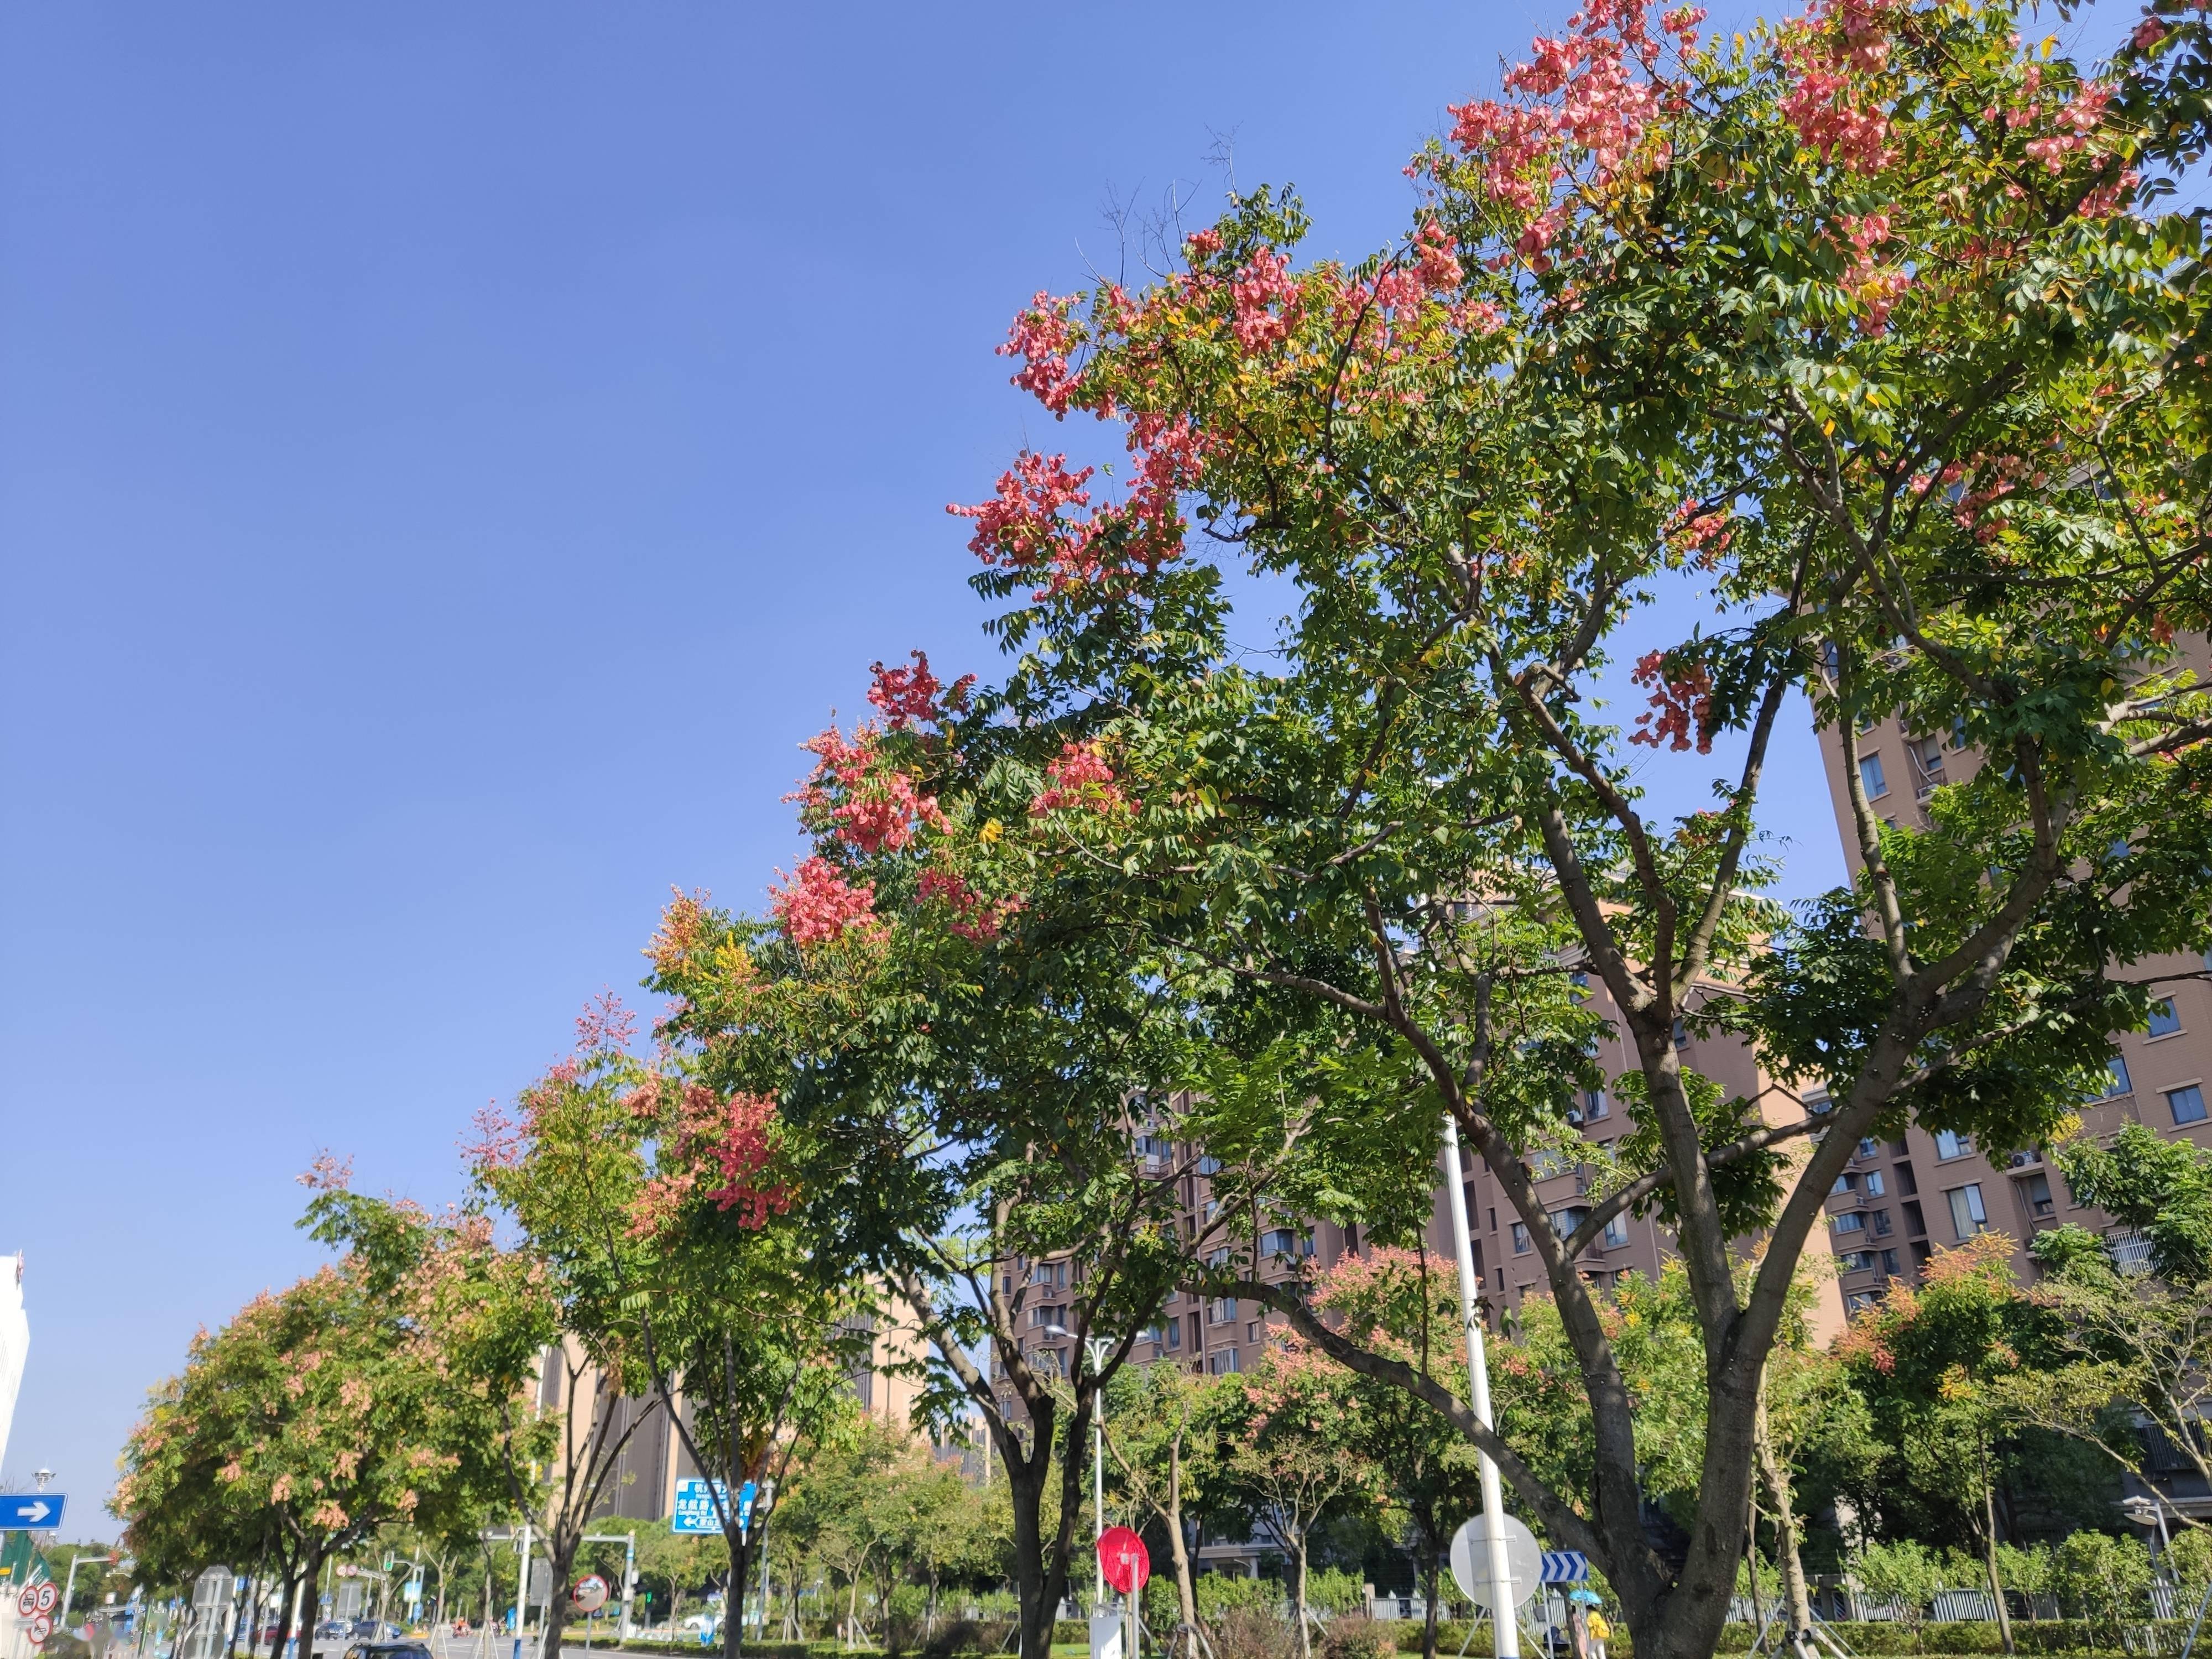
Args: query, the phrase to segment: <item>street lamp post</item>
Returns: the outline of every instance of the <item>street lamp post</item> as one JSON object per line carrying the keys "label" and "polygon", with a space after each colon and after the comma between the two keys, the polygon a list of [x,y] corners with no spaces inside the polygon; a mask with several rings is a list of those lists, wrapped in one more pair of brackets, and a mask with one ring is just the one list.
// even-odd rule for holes
{"label": "street lamp post", "polygon": [[96,1556],[73,1556],[70,1564],[57,1625],[66,1630],[73,1593],[74,1580],[79,1565],[89,1564],[110,1564],[116,1559],[111,1555]]}
{"label": "street lamp post", "polygon": [[[1104,1413],[1103,1386],[1094,1389],[1093,1431],[1094,1435],[1094,1515],[1096,1533],[1102,1537],[1106,1526],[1103,1492],[1103,1429]],[[1105,1356],[1114,1346],[1108,1339],[1094,1337],[1083,1339],[1094,1377],[1099,1375]],[[1095,1581],[1093,1613],[1102,1610],[1106,1598],[1102,1553],[1094,1546]],[[1057,1325],[1046,1327],[1046,1334],[1067,1338],[1073,1334]]]}
{"label": "street lamp post", "polygon": [[[1463,1182],[1464,1177],[1455,1120],[1449,1112],[1444,1117],[1444,1157],[1449,1214],[1455,1241],[1474,1415],[1486,1430],[1492,1424],[1483,1328],[1477,1307],[1472,1245]],[[1478,1456],[1495,1637],[1493,1652],[1498,1659],[1519,1659],[1516,1601],[1512,1591],[1499,1472],[1486,1452]]]}

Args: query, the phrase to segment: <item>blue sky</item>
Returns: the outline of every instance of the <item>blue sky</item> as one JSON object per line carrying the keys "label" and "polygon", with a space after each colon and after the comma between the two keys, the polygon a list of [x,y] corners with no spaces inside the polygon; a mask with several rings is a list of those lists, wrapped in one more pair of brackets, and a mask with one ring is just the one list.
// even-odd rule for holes
{"label": "blue sky", "polygon": [[[859,708],[869,661],[927,646],[940,672],[991,668],[948,499],[979,500],[1016,447],[1052,434],[990,351],[1020,301],[1116,263],[1109,202],[1157,205],[1178,179],[1206,212],[1223,182],[1204,157],[1230,134],[1240,182],[1294,180],[1316,211],[1313,251],[1363,254],[1404,222],[1404,156],[1565,5],[811,7],[131,7],[88,3],[0,12],[0,1013],[8,1178],[0,1192],[0,1250],[26,1249],[33,1348],[3,1475],[51,1466],[88,1535],[143,1389],[176,1364],[192,1331],[312,1264],[292,1178],[324,1146],[356,1156],[361,1181],[434,1200],[457,1195],[455,1140],[477,1106],[510,1094],[564,1047],[585,995],[634,983],[659,902],[674,883],[749,904],[795,845],[784,793],[830,708]],[[1790,733],[1771,822],[1798,838],[1789,890],[1824,886],[1841,868],[1810,738]]]}

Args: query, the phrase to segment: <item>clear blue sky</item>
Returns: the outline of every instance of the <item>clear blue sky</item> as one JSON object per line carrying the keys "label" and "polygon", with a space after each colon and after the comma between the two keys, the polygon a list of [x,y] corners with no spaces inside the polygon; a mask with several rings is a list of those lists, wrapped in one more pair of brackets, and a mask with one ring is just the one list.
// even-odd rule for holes
{"label": "clear blue sky", "polygon": [[[33,1350],[3,1475],[52,1466],[88,1534],[144,1389],[176,1364],[192,1331],[312,1264],[292,1178],[324,1146],[357,1157],[360,1180],[435,1200],[457,1194],[454,1142],[475,1107],[512,1092],[563,1048],[586,994],[634,983],[659,902],[675,883],[750,904],[794,844],[784,793],[830,708],[859,708],[869,660],[927,646],[939,669],[990,668],[947,499],[979,500],[1015,447],[1051,432],[990,352],[1018,302],[1118,258],[1103,206],[1118,195],[1155,205],[1176,179],[1218,199],[1207,149],[1232,133],[1239,180],[1295,180],[1316,211],[1316,250],[1364,253],[1404,221],[1404,156],[1565,5],[653,6],[127,6],[88,3],[0,11],[0,1036],[7,1053],[0,1250],[26,1249]],[[1787,755],[1777,823],[1801,838],[1790,889],[1822,886],[1840,869],[1816,761],[1802,739]]]}

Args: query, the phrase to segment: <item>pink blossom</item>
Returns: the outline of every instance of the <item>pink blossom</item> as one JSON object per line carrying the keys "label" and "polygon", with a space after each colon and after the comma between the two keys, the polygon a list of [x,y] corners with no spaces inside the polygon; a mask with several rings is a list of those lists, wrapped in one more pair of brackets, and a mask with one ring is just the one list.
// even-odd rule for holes
{"label": "pink blossom", "polygon": [[2077,205],[2076,211],[2083,217],[2093,220],[2108,217],[2119,211],[2130,200],[2140,180],[2140,172],[2129,167],[2085,195]]}
{"label": "pink blossom", "polygon": [[2136,27],[2131,36],[2131,45],[2139,52],[2147,52],[2164,39],[2168,32],[2167,27],[2163,21],[2154,16],[2146,16]]}
{"label": "pink blossom", "polygon": [[988,903],[957,872],[936,869],[924,871],[918,887],[923,902],[939,901],[948,905],[955,916],[950,926],[954,934],[980,945],[997,938],[1006,919],[1021,908],[1020,899],[1012,898]]}
{"label": "pink blossom", "polygon": [[1666,651],[1655,649],[1639,659],[1632,677],[1635,683],[1650,688],[1650,708],[1638,717],[1637,730],[1630,733],[1630,742],[1656,747],[1667,742],[1676,752],[1691,749],[1693,727],[1697,753],[1710,754],[1713,736],[1712,683],[1710,671],[1704,664],[1692,664],[1671,674],[1665,666]]}
{"label": "pink blossom", "polygon": [[1285,339],[1295,317],[1297,286],[1290,277],[1287,258],[1262,246],[1232,278],[1231,289],[1235,313],[1232,327],[1240,345],[1247,351],[1256,351]]}
{"label": "pink blossom", "polygon": [[963,709],[976,677],[971,674],[960,677],[939,702],[939,693],[944,688],[931,672],[926,653],[917,650],[911,653],[913,667],[888,667],[879,660],[871,665],[872,683],[866,695],[868,702],[884,713],[888,727],[893,731],[903,731],[915,723],[941,724],[945,714]]}
{"label": "pink blossom", "polygon": [[1869,175],[1887,164],[1888,120],[1874,91],[1863,79],[1885,69],[1890,55],[1888,30],[1902,0],[1820,0],[1808,15],[1784,27],[1782,52],[1793,74],[1793,84],[1780,103],[1784,115],[1796,127],[1802,142],[1829,160],[1840,158],[1849,171]]}
{"label": "pink blossom", "polygon": [[461,1150],[472,1165],[483,1170],[510,1170],[520,1164],[526,1139],[520,1127],[495,1103],[489,1103],[471,1118],[477,1139],[462,1143]]}
{"label": "pink blossom", "polygon": [[589,1000],[576,1021],[577,1039],[574,1051],[580,1054],[593,1054],[624,1049],[635,1032],[636,1015],[625,1008],[617,994],[605,988],[597,997]]}
{"label": "pink blossom", "polygon": [[1879,337],[1887,332],[1889,315],[1911,283],[1911,278],[1900,269],[1884,267],[1875,252],[1892,239],[1888,216],[1874,214],[1862,216],[1839,216],[1838,222],[1853,251],[1853,259],[1846,272],[1845,285],[1863,307],[1864,315],[1858,326],[1869,336]]}
{"label": "pink blossom", "polygon": [[1056,564],[1081,529],[1080,524],[1060,516],[1066,508],[1088,507],[1091,496],[1084,488],[1095,469],[1068,472],[1064,453],[1046,457],[1024,451],[1017,459],[1014,467],[1000,476],[994,501],[975,506],[948,505],[947,513],[976,520],[976,530],[968,546],[983,562],[1023,568]]}
{"label": "pink blossom", "polygon": [[2091,83],[2081,86],[2057,113],[2058,131],[2027,143],[2025,152],[2055,175],[2063,170],[2065,155],[2087,149],[2090,135],[2100,123],[2115,91],[2108,83]]}
{"label": "pink blossom", "polygon": [[721,1134],[710,1150],[724,1176],[725,1185],[706,1194],[721,1212],[737,1209],[738,1225],[750,1231],[763,1228],[772,1216],[787,1212],[796,1195],[787,1183],[764,1183],[758,1178],[772,1162],[775,1152],[774,1127],[777,1108],[775,1099],[739,1093],[729,1099]]}
{"label": "pink blossom", "polygon": [[1097,744],[1085,744],[1064,743],[1060,754],[1047,765],[1046,787],[1031,800],[1030,811],[1035,815],[1079,807],[1101,812],[1130,809],[1133,805],[1116,784],[1114,774]]}
{"label": "pink blossom", "polygon": [[317,1154],[307,1171],[295,1177],[298,1183],[316,1191],[343,1191],[349,1187],[353,1173],[353,1160],[350,1156],[342,1160],[325,1149]]}
{"label": "pink blossom", "polygon": [[782,887],[771,887],[771,911],[792,943],[805,946],[839,940],[853,927],[871,927],[876,924],[873,883],[849,884],[837,866],[818,855],[804,860]]}
{"label": "pink blossom", "polygon": [[1689,5],[1679,5],[1663,13],[1661,19],[1662,27],[1677,37],[1681,48],[1686,51],[1694,45],[1697,36],[1696,32],[1709,15],[1705,8]]}
{"label": "pink blossom", "polygon": [[1123,503],[1103,505],[1087,517],[1061,515],[1067,508],[1089,508],[1091,497],[1085,488],[1093,469],[1068,473],[1063,455],[1042,458],[1025,452],[1000,479],[995,500],[973,507],[948,506],[948,513],[978,521],[969,546],[985,563],[1044,573],[1047,582],[1032,596],[1041,601],[1139,573],[1148,574],[1182,553],[1182,524],[1176,497],[1196,485],[1212,443],[1188,421],[1146,412],[1132,422],[1128,447],[1138,460],[1129,496]]}
{"label": "pink blossom", "polygon": [[1457,246],[1451,236],[1432,219],[1422,226],[1415,241],[1419,251],[1418,275],[1424,286],[1433,291],[1456,289],[1463,280],[1463,270],[1456,257]]}
{"label": "pink blossom", "polygon": [[1193,233],[1186,238],[1184,245],[1189,258],[1194,262],[1219,252],[1223,246],[1223,239],[1217,230],[1207,228]]}
{"label": "pink blossom", "polygon": [[921,823],[941,826],[945,819],[934,797],[921,793],[911,776],[884,763],[878,732],[864,726],[849,743],[834,726],[802,745],[819,757],[814,772],[793,798],[828,817],[836,835],[864,854],[901,850],[910,843]]}
{"label": "pink blossom", "polygon": [[1076,296],[1053,296],[1041,289],[1033,298],[1030,307],[1017,314],[1007,341],[996,349],[999,355],[1023,356],[1025,365],[1009,382],[1032,393],[1057,416],[1064,414],[1073,398],[1079,378],[1070,367],[1067,354],[1076,339],[1076,327],[1071,318]]}

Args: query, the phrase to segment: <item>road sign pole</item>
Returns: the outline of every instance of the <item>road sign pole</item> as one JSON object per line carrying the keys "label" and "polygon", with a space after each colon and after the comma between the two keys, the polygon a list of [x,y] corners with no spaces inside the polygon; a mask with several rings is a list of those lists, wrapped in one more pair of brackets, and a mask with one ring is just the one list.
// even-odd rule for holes
{"label": "road sign pole", "polygon": [[[1477,1306],[1476,1279],[1464,1188],[1464,1177],[1455,1119],[1448,1111],[1444,1118],[1444,1149],[1449,1214],[1455,1250],[1474,1415],[1485,1430],[1492,1426],[1484,1334]],[[1493,1652],[1497,1659],[1519,1659],[1518,1631],[1504,1529],[1502,1486],[1497,1465],[1486,1453],[1480,1453],[1479,1465],[1495,1632]]]}

